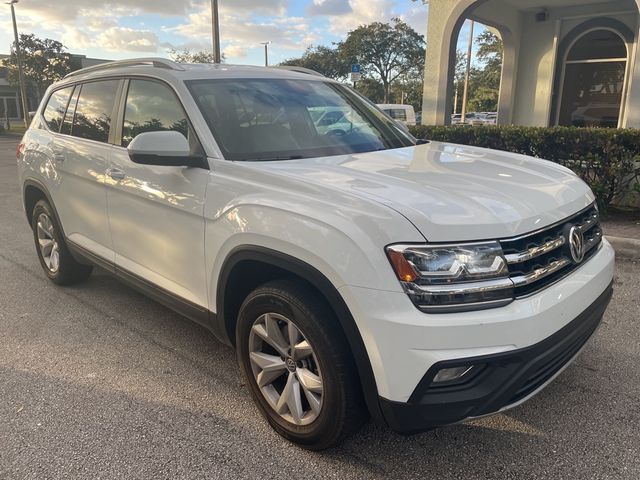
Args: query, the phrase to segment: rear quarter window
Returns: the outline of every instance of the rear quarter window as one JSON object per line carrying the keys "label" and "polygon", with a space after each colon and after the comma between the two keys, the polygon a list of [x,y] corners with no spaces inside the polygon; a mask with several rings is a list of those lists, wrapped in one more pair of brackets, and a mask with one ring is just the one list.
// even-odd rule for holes
{"label": "rear quarter window", "polygon": [[44,120],[49,129],[55,132],[59,132],[73,87],[68,87],[56,91],[52,93],[46,106],[43,115]]}

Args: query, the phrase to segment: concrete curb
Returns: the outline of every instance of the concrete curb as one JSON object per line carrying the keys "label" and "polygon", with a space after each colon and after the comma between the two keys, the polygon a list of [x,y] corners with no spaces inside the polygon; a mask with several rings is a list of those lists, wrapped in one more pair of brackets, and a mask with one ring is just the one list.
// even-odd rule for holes
{"label": "concrete curb", "polygon": [[615,250],[617,258],[626,259],[640,260],[640,240],[636,239],[616,237],[610,236],[606,236],[607,240],[611,243]]}

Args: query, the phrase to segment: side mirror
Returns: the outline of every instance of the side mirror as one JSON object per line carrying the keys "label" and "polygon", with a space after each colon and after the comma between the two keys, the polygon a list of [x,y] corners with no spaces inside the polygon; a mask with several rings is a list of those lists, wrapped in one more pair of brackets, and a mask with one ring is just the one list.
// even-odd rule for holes
{"label": "side mirror", "polygon": [[206,161],[203,157],[191,155],[189,143],[182,133],[175,131],[156,131],[154,132],[145,132],[138,135],[131,141],[127,148],[130,159],[135,163],[147,165],[187,167],[197,167],[208,168]]}

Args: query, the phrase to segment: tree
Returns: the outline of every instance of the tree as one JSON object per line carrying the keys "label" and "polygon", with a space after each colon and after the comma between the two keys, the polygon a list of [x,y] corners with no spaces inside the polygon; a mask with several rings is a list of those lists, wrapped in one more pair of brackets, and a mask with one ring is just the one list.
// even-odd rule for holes
{"label": "tree", "polygon": [[284,66],[295,66],[307,68],[318,72],[327,77],[338,80],[345,80],[350,71],[350,64],[344,60],[337,49],[326,46],[309,46],[300,58],[288,59],[280,64]]}
{"label": "tree", "polygon": [[412,105],[416,111],[422,110],[422,106],[423,86],[424,82],[422,78],[406,77],[401,77],[392,85],[389,102],[394,103]]}
{"label": "tree", "polygon": [[497,111],[500,89],[504,50],[503,43],[499,36],[486,29],[475,41],[478,46],[477,57],[482,64],[482,68],[473,68],[471,74],[471,93],[469,103],[469,109],[472,111]]}
{"label": "tree", "polygon": [[[186,49],[180,50],[170,49],[169,54],[174,61],[180,63],[215,63],[215,58],[213,52],[206,50],[192,52]],[[224,63],[224,55],[222,55],[222,60]]]}
{"label": "tree", "polygon": [[356,85],[356,90],[373,102],[379,104],[384,102],[384,89],[380,81],[376,79],[363,77]]}
{"label": "tree", "polygon": [[390,24],[377,22],[362,26],[350,32],[345,40],[338,44],[338,49],[345,63],[350,64],[358,63],[362,66],[365,76],[377,78],[382,84],[384,91],[384,101],[388,102],[390,95],[390,89],[393,82],[403,75],[420,75],[424,69],[425,49],[425,43],[424,36],[418,33],[402,20],[395,18]]}
{"label": "tree", "polygon": [[[27,88],[27,96],[35,99],[38,104],[47,87],[70,72],[81,67],[79,60],[75,59],[66,51],[66,47],[60,42],[52,39],[41,39],[32,34],[21,34],[19,38],[25,81]],[[8,82],[13,86],[19,85],[18,65],[14,41],[10,56],[3,61],[4,66],[8,68]]]}

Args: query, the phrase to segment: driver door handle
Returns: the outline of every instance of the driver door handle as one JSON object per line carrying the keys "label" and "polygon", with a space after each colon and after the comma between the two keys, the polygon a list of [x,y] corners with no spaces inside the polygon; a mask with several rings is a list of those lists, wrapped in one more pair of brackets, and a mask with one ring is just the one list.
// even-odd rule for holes
{"label": "driver door handle", "polygon": [[116,180],[122,180],[126,177],[125,172],[117,168],[109,168],[106,173],[113,179]]}

